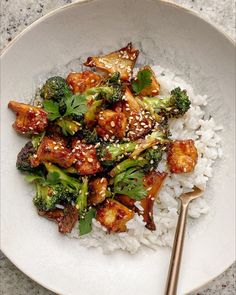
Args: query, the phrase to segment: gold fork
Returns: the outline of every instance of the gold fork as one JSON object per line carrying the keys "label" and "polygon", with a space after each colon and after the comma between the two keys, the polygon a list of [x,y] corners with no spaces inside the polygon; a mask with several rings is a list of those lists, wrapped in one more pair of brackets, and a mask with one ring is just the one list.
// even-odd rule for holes
{"label": "gold fork", "polygon": [[192,192],[186,193],[181,195],[179,198],[181,202],[180,212],[176,229],[175,235],[172,252],[169,269],[166,287],[165,295],[176,295],[177,291],[177,287],[180,267],[182,255],[184,240],[187,215],[189,203],[193,200],[199,197],[203,194],[203,191],[196,187],[194,187]]}

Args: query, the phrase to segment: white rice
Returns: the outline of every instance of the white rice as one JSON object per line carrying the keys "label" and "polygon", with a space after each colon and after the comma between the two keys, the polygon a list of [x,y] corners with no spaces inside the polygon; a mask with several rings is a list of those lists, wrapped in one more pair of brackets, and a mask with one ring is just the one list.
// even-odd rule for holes
{"label": "white rice", "polygon": [[[153,69],[157,76],[161,86],[161,90],[160,97],[168,95],[172,89],[178,86],[186,90],[192,103],[191,107],[184,117],[170,121],[170,127],[173,139],[193,139],[198,150],[199,157],[194,172],[183,174],[173,174],[168,176],[159,194],[160,204],[156,203],[154,206],[154,219],[156,226],[156,231],[151,231],[145,228],[145,224],[141,216],[135,214],[134,218],[127,223],[127,232],[121,233],[107,234],[106,229],[103,227],[94,218],[92,232],[79,238],[77,226],[76,226],[70,236],[79,239],[80,244],[86,247],[101,247],[105,253],[109,253],[119,249],[134,253],[143,245],[156,250],[158,246],[170,246],[172,245],[175,228],[178,215],[178,197],[183,193],[191,190],[194,185],[205,191],[207,182],[212,176],[212,167],[216,159],[222,156],[221,143],[221,139],[218,133],[222,128],[216,125],[213,118],[204,118],[204,108],[207,104],[207,95],[195,95],[191,86],[186,83],[168,70],[165,70],[159,66],[152,66]],[[209,209],[206,200],[202,197],[191,203],[189,209],[189,216],[193,218],[200,218],[202,214],[208,213]],[[168,171],[165,158],[159,165],[159,171]],[[137,207],[140,205],[136,202]]]}

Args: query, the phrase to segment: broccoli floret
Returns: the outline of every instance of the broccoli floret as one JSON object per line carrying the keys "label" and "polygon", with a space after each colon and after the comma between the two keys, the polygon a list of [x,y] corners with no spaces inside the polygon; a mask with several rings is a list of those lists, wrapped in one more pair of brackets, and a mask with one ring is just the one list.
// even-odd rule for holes
{"label": "broccoli floret", "polygon": [[88,188],[88,179],[87,177],[83,177],[82,180],[81,188],[75,202],[75,205],[78,210],[80,214],[84,212],[84,211],[87,206]]}
{"label": "broccoli floret", "polygon": [[146,150],[143,154],[140,155],[146,162],[143,167],[144,171],[149,171],[153,169],[156,169],[158,165],[161,160],[163,155],[163,152],[165,149],[166,148],[160,145],[158,145]]}
{"label": "broccoli floret", "polygon": [[29,182],[34,182],[36,187],[36,194],[34,198],[33,197],[33,202],[34,204],[39,210],[46,211],[52,210],[56,208],[56,205],[62,205],[70,203],[76,199],[76,194],[72,191],[71,191],[61,183],[54,183],[50,181],[43,175],[35,174],[36,173],[30,174],[26,176],[26,180]]}
{"label": "broccoli floret", "polygon": [[96,129],[90,130],[89,128],[85,127],[81,130],[83,137],[83,138],[86,142],[86,143],[90,144],[94,144],[98,143],[100,139],[99,138],[98,133],[97,135]]}
{"label": "broccoli floret", "polygon": [[190,108],[191,102],[186,92],[186,90],[181,90],[179,86],[171,91],[171,96],[163,99],[155,97],[147,97],[143,98],[143,102],[148,106],[155,110],[156,113],[163,115],[169,118],[173,118],[171,117],[177,118],[183,116],[188,110]]}
{"label": "broccoli floret", "polygon": [[97,119],[97,115],[100,110],[103,103],[103,100],[94,100],[90,106],[89,106],[87,111],[84,116],[84,120],[87,125],[90,126],[95,124]]}
{"label": "broccoli floret", "polygon": [[40,91],[40,96],[44,99],[49,100],[53,100],[57,102],[59,102],[65,97],[70,96],[73,94],[69,87],[64,78],[57,76],[56,76],[48,79],[43,86]]}
{"label": "broccoli floret", "polygon": [[97,99],[102,99],[107,103],[110,105],[114,105],[113,104],[122,100],[123,94],[124,94],[122,86],[118,84],[113,84],[111,85],[94,87],[89,89],[85,92],[85,95],[97,95]]}
{"label": "broccoli floret", "polygon": [[45,211],[52,210],[56,208],[56,205],[62,205],[66,203],[70,203],[73,200],[75,200],[75,195],[74,195],[65,189],[65,188],[62,184],[50,185],[46,185],[46,180],[45,183],[36,182],[36,195],[33,199],[33,202],[36,207],[40,210]]}
{"label": "broccoli floret", "polygon": [[56,121],[56,124],[61,127],[62,132],[65,136],[72,135],[72,136],[81,129],[81,124],[79,122],[75,121],[70,118],[61,118]]}
{"label": "broccoli floret", "polygon": [[47,177],[35,174],[31,174],[26,177],[26,180],[30,182],[34,182],[36,186],[36,195],[33,200],[36,207],[40,210],[46,211],[55,209],[57,205],[62,205],[74,202],[78,207],[80,212],[86,208],[87,204],[88,180],[85,176],[82,180],[70,176],[64,171],[58,167],[49,163],[44,163],[47,171]]}
{"label": "broccoli floret", "polygon": [[118,164],[111,170],[109,174],[113,177],[119,174],[120,173],[125,171],[130,168],[134,167],[139,168],[137,167],[141,167],[143,171],[147,172],[153,169],[156,169],[163,156],[164,147],[160,144],[157,145],[152,147],[148,149],[144,152],[140,154],[138,158],[130,158],[125,160]]}
{"label": "broccoli floret", "polygon": [[99,146],[96,150],[97,150],[97,154],[98,158],[104,166],[110,166],[114,165],[115,162],[120,159],[120,158],[128,153],[133,152],[138,144],[136,143],[138,142],[126,142],[128,143],[112,144],[106,144],[108,145],[103,144]]}
{"label": "broccoli floret", "polygon": [[116,72],[112,74],[107,81],[107,84],[110,85],[120,85],[121,83],[120,77],[120,73],[118,72]]}
{"label": "broccoli floret", "polygon": [[17,157],[16,166],[19,170],[26,172],[35,172],[38,168],[33,167],[31,166],[30,157],[34,155],[36,152],[36,150],[33,145],[31,141],[27,142],[23,148],[22,148]]}
{"label": "broccoli floret", "polygon": [[80,179],[77,179],[68,175],[67,173],[60,168],[50,163],[46,163],[44,164],[46,168],[48,173],[47,178],[48,181],[53,184],[62,184],[67,188],[69,192],[77,193],[80,191],[81,185]]}

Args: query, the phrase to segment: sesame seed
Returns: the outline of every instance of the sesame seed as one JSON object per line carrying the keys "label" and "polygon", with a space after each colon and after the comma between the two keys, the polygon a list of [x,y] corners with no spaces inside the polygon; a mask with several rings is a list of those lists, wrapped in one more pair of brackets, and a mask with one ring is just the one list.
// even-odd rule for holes
{"label": "sesame seed", "polygon": [[113,121],[110,122],[111,127],[115,127],[115,122]]}
{"label": "sesame seed", "polygon": [[89,163],[93,162],[93,158],[88,158],[88,160],[87,158],[88,162],[91,162]]}

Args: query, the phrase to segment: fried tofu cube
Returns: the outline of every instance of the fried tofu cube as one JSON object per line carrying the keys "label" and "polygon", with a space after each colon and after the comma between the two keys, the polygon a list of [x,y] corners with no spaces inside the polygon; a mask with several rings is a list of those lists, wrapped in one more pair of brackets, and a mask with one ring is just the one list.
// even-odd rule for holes
{"label": "fried tofu cube", "polygon": [[49,162],[57,164],[62,167],[65,168],[71,167],[74,161],[74,157],[70,149],[66,147],[66,142],[63,138],[56,136],[52,137],[44,136],[38,148],[37,153],[36,155],[31,157],[31,163],[33,167],[37,166],[41,163],[45,162]]}
{"label": "fried tofu cube", "polygon": [[94,67],[109,74],[116,73],[114,72],[119,72],[121,80],[126,81],[130,80],[131,76],[132,76],[133,68],[139,54],[139,50],[135,49],[132,44],[133,43],[128,43],[126,47],[122,48],[117,51],[112,52],[106,55],[88,57],[87,61],[84,64],[85,66]]}
{"label": "fried tofu cube", "polygon": [[191,140],[176,140],[171,143],[169,148],[167,157],[167,161],[169,168],[172,173],[188,173],[193,171],[197,163],[198,155],[198,153],[193,140],[189,139]]}
{"label": "fried tofu cube", "polygon": [[128,119],[128,132],[127,136],[132,140],[135,140],[148,134],[152,128],[153,124],[153,120],[149,117],[151,116],[145,112],[134,97],[131,92],[128,88],[126,88],[125,95],[125,101],[123,109],[123,112]]}
{"label": "fried tofu cube", "polygon": [[160,85],[153,71],[150,66],[145,66],[139,71],[146,69],[150,71],[151,73],[151,84],[147,87],[144,88],[139,94],[139,95],[144,96],[155,96],[159,94],[160,90]]}
{"label": "fried tofu cube", "polygon": [[109,139],[113,137],[121,139],[125,136],[127,123],[127,119],[125,115],[121,112],[117,112],[107,109],[103,111],[101,111],[98,115],[98,124],[96,128],[98,135],[104,138],[105,139]]}
{"label": "fried tofu cube", "polygon": [[107,191],[108,183],[107,179],[104,177],[100,178],[97,178],[93,180],[89,183],[89,191],[88,204],[96,206],[97,204],[101,203],[105,200]]}
{"label": "fried tofu cube", "polygon": [[22,103],[19,103],[14,101],[10,101],[8,105],[8,106],[16,115],[16,119],[12,126],[17,132],[21,134],[25,134],[29,135],[38,134],[44,131],[48,125],[48,121],[47,114],[42,108]]}
{"label": "fried tofu cube", "polygon": [[144,208],[143,209],[142,211],[138,210],[138,213],[143,216],[143,218],[146,223],[146,227],[151,230],[155,230],[156,228],[153,218],[153,208],[154,202],[157,197],[157,195],[160,190],[162,186],[163,182],[167,175],[168,174],[164,172],[162,173],[154,171],[152,171],[145,175],[145,176],[143,181],[144,185],[148,192],[148,194],[145,198],[140,201],[140,205]]}
{"label": "fried tofu cube", "polygon": [[39,215],[49,219],[50,220],[55,221],[58,225],[58,229],[60,233],[70,233],[78,220],[78,210],[74,207],[70,205],[66,205],[64,209],[57,209],[49,211],[38,211],[38,213]]}
{"label": "fried tofu cube", "polygon": [[117,201],[109,198],[110,199],[106,199],[102,207],[97,210],[96,218],[101,224],[102,225],[107,228],[108,232],[122,232],[126,231],[126,224],[129,220],[133,218],[134,214],[134,212],[123,205]]}
{"label": "fried tofu cube", "polygon": [[101,171],[101,165],[97,158],[96,152],[96,148],[92,145],[85,144],[80,141],[81,140],[75,139],[72,142],[72,149],[73,147],[72,154],[74,155],[75,159],[75,167],[79,174],[82,175],[89,175],[94,174]]}
{"label": "fried tofu cube", "polygon": [[130,198],[129,196],[125,195],[116,195],[115,198],[116,200],[127,207],[132,210],[135,210],[136,206],[135,208],[135,200]]}
{"label": "fried tofu cube", "polygon": [[82,93],[90,88],[97,86],[101,82],[102,78],[97,74],[91,71],[86,71],[82,72],[72,72],[68,75],[66,80],[68,84],[69,84],[74,94],[80,92],[78,93]]}
{"label": "fried tofu cube", "polygon": [[128,87],[126,87],[124,95],[125,106],[125,110],[123,111],[127,111],[129,115],[131,111],[133,113],[138,113],[142,111],[142,107],[140,106],[138,102],[133,95]]}

